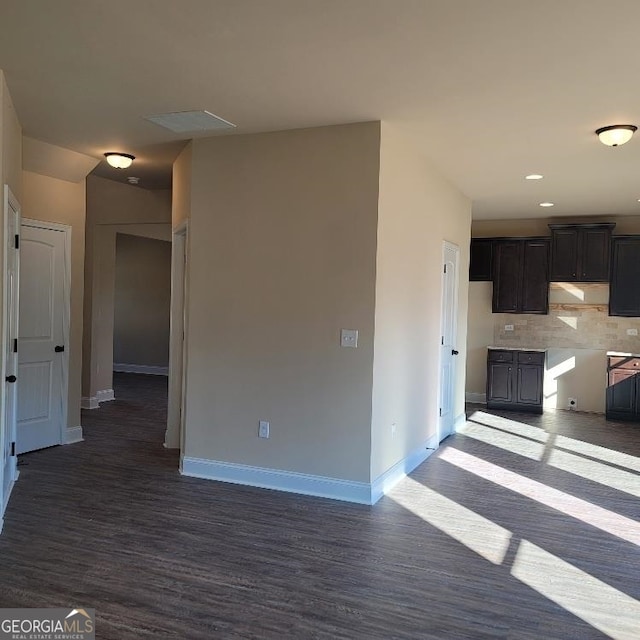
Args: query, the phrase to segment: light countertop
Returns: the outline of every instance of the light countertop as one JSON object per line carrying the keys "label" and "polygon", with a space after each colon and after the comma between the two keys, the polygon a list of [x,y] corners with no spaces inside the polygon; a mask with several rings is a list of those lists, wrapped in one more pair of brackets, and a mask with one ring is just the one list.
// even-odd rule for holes
{"label": "light countertop", "polygon": [[543,353],[547,351],[547,349],[541,348],[516,347],[506,346],[488,346],[487,348],[490,350],[501,350],[522,351],[539,352]]}
{"label": "light countertop", "polygon": [[628,357],[640,357],[640,355],[638,354],[624,352],[612,351],[607,351],[606,356]]}

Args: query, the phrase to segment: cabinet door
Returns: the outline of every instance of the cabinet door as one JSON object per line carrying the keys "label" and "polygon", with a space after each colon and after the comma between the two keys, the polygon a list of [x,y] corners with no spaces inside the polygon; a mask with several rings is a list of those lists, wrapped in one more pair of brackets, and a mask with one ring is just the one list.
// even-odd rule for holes
{"label": "cabinet door", "polygon": [[622,369],[611,369],[608,374],[608,385],[606,395],[606,406],[607,412],[613,412],[623,414],[633,415],[635,409],[637,378],[635,371]]}
{"label": "cabinet door", "polygon": [[543,384],[543,367],[535,365],[519,365],[517,369],[517,394],[516,401],[520,404],[542,406]]}
{"label": "cabinet door", "polygon": [[513,398],[513,368],[511,364],[490,362],[488,364],[487,389],[487,401],[508,402],[512,402]]}
{"label": "cabinet door", "polygon": [[607,228],[586,228],[581,230],[579,252],[580,258],[579,263],[578,280],[585,282],[607,282],[609,278],[611,234],[611,230]]}
{"label": "cabinet door", "polygon": [[577,277],[578,247],[579,242],[578,239],[579,233],[577,228],[568,228],[564,229],[552,229],[551,250],[551,262],[549,279],[553,282],[560,282],[575,281]]}
{"label": "cabinet door", "polygon": [[549,245],[547,240],[528,240],[524,243],[523,256],[523,275],[520,311],[524,313],[533,313],[544,314],[548,313],[548,296],[549,292],[548,273],[548,261]]}
{"label": "cabinet door", "polygon": [[613,242],[613,255],[609,307],[609,315],[633,317],[640,316],[640,236],[631,236],[629,237],[615,238]]}
{"label": "cabinet door", "polygon": [[522,282],[522,251],[523,245],[521,241],[496,241],[494,248],[493,271],[493,290],[492,309],[493,313],[506,312],[519,312],[520,290]]}
{"label": "cabinet door", "polygon": [[493,240],[487,238],[471,239],[470,252],[470,258],[469,281],[491,281],[492,277],[492,266]]}

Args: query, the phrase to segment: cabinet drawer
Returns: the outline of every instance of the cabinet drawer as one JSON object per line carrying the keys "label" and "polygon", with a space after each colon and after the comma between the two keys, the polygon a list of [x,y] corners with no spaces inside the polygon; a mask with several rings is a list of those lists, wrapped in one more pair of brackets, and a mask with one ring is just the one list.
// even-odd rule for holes
{"label": "cabinet drawer", "polygon": [[488,355],[488,360],[491,362],[513,362],[514,356],[514,352],[507,350],[489,350]]}
{"label": "cabinet drawer", "polygon": [[615,369],[636,370],[640,371],[640,358],[635,357],[615,356],[610,356],[608,359],[608,369]]}
{"label": "cabinet drawer", "polygon": [[517,362],[521,364],[543,365],[545,360],[545,352],[517,352]]}

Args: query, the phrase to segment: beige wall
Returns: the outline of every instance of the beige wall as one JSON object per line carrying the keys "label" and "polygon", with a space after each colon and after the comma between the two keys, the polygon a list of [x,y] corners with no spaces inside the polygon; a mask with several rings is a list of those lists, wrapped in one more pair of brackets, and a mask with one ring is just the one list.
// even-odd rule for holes
{"label": "beige wall", "polygon": [[23,217],[64,224],[71,226],[71,292],[68,407],[68,427],[80,426],[81,377],[82,355],[84,268],[85,222],[85,181],[73,183],[25,171],[23,175],[24,190],[22,208]]}
{"label": "beige wall", "polygon": [[[531,314],[491,314],[492,284],[483,282],[471,282],[469,290],[469,322],[468,333],[469,355],[467,362],[467,398],[478,401],[485,394],[486,378],[486,349],[487,345],[547,348],[547,372],[545,376],[545,407],[564,409],[568,407],[568,398],[578,398],[578,410],[602,413],[605,409],[606,369],[605,354],[607,350],[620,350],[640,353],[640,339],[625,335],[628,328],[640,328],[640,319],[609,317],[606,306],[608,302],[608,286],[577,283],[563,287],[553,284],[550,290],[550,314],[542,316]],[[562,221],[558,219],[516,220],[473,221],[472,229],[474,237],[549,235],[548,223]],[[579,220],[585,222],[607,221],[616,223],[614,234],[640,234],[640,216],[608,216]],[[514,332],[505,332],[504,325],[514,324]]]}
{"label": "beige wall", "polygon": [[99,391],[107,391],[112,388],[113,366],[113,318],[116,233],[122,232],[169,240],[171,235],[171,195],[169,191],[150,191],[90,175],[87,179],[87,220],[86,239],[84,324],[82,390],[85,398],[96,397]]}
{"label": "beige wall", "polygon": [[[464,413],[464,366],[466,335],[467,295],[471,202],[441,176],[426,159],[422,156],[388,124],[382,123],[380,162],[380,182],[374,353],[371,476],[372,481],[437,434],[438,418],[440,319],[442,280],[443,240],[451,241],[460,248],[458,298],[457,346],[460,352],[456,376],[455,416]],[[395,425],[395,436],[390,427]]]}
{"label": "beige wall", "polygon": [[469,282],[467,351],[466,368],[466,387],[467,399],[471,401],[484,401],[486,382],[487,347],[494,343],[494,316],[491,311],[492,282]]}
{"label": "beige wall", "polygon": [[[376,239],[380,130],[378,122],[274,133],[199,139],[192,143],[192,188],[190,230],[190,262],[186,428],[185,456],[368,482],[370,475],[370,441]],[[340,329],[359,329],[358,349],[340,348]],[[271,421],[271,437],[267,440],[257,438],[259,420]]]}
{"label": "beige wall", "polygon": [[191,195],[192,155],[192,143],[189,143],[176,159],[173,164],[172,185],[172,225],[174,229],[186,221],[190,218],[191,204]]}
{"label": "beige wall", "polygon": [[171,268],[171,242],[119,233],[116,237],[114,321],[114,363],[161,367],[167,367],[169,355],[170,282]]}

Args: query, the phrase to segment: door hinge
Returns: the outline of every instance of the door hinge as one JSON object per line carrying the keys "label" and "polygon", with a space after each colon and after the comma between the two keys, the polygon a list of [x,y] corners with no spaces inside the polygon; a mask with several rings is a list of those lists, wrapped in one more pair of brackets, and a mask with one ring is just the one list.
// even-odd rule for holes
{"label": "door hinge", "polygon": [[440,408],[439,411],[439,416],[442,417],[442,408]]}
{"label": "door hinge", "polygon": [[17,353],[18,351],[18,340],[19,339],[15,338],[13,340],[13,353]]}
{"label": "door hinge", "polygon": [[444,272],[446,275],[447,271],[447,266],[448,265],[444,264]]}
{"label": "door hinge", "polygon": [[444,345],[444,336],[442,336],[441,339],[441,345]]}
{"label": "door hinge", "polygon": [[11,457],[13,457],[16,455],[15,450],[15,446],[16,444],[17,443],[13,442],[11,444]]}
{"label": "door hinge", "polygon": [[19,249],[20,240],[20,236],[17,234],[15,234],[15,249]]}

